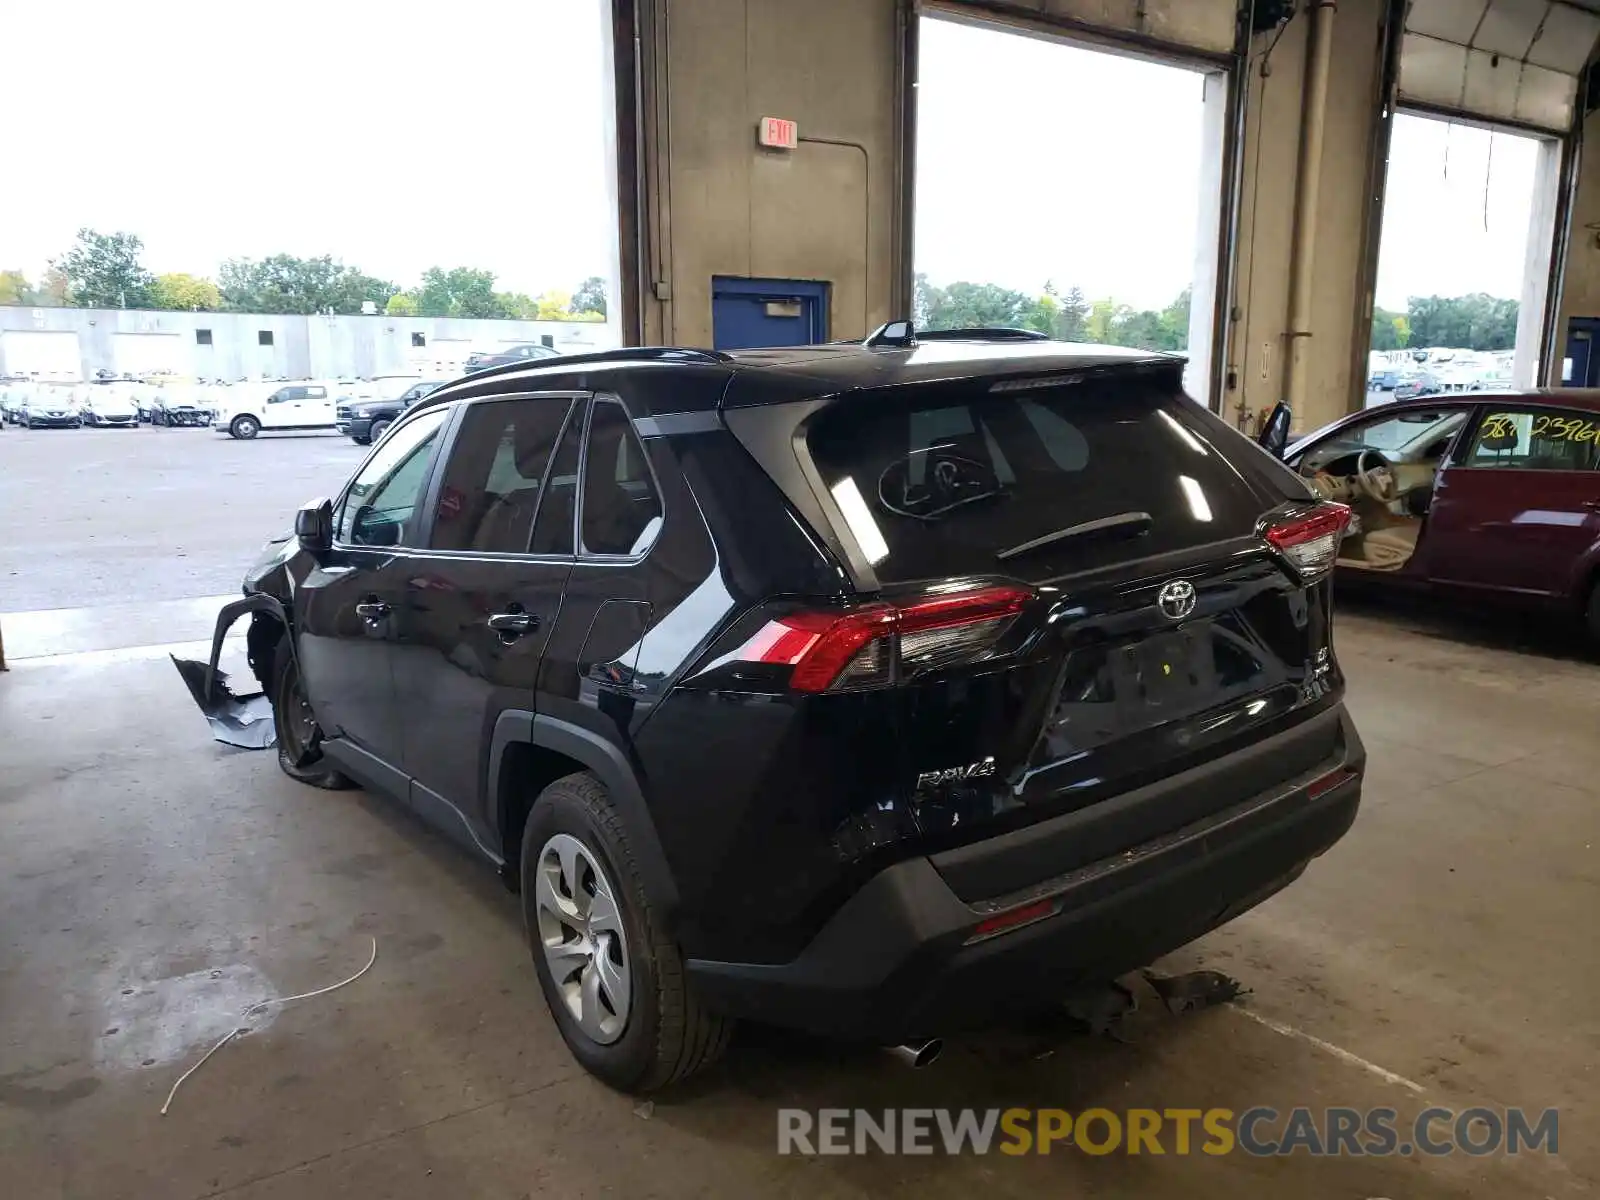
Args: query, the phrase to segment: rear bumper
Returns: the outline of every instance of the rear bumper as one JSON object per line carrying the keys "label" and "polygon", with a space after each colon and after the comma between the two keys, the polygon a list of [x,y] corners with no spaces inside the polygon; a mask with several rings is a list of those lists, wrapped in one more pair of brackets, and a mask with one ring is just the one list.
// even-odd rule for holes
{"label": "rear bumper", "polygon": [[[688,969],[706,1003],[723,1013],[845,1038],[894,1043],[992,1022],[1003,1014],[1045,1007],[1077,983],[1107,980],[1152,962],[1230,920],[1284,887],[1349,829],[1359,806],[1365,751],[1348,716],[1340,709],[1341,748],[1336,756],[1295,778],[1143,845],[984,905],[963,903],[927,857],[902,862],[878,874],[846,903],[793,962],[773,965],[689,960]],[[970,941],[977,923],[993,913],[1049,900],[1053,915],[980,941]]]}

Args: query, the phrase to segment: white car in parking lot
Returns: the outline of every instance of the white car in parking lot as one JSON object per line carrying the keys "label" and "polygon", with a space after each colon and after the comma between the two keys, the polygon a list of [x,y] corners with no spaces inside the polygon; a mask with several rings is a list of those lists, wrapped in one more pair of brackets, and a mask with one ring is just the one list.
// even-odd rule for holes
{"label": "white car in parking lot", "polygon": [[137,386],[132,380],[99,380],[83,385],[73,393],[84,425],[99,427],[137,427],[139,423],[138,405],[135,398]]}
{"label": "white car in parking lot", "polygon": [[265,431],[334,429],[335,423],[335,387],[325,382],[308,380],[299,382],[274,382],[250,385],[235,385],[216,398],[219,406],[213,421],[213,428],[237,439],[248,440]]}

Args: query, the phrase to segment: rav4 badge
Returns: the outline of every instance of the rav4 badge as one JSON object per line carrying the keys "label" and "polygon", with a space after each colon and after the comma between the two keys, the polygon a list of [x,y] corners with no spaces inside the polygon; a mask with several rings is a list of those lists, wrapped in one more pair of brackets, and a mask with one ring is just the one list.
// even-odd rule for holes
{"label": "rav4 badge", "polygon": [[992,755],[981,760],[966,765],[920,773],[917,778],[916,791],[920,793],[928,788],[956,782],[994,775],[996,771],[996,764]]}

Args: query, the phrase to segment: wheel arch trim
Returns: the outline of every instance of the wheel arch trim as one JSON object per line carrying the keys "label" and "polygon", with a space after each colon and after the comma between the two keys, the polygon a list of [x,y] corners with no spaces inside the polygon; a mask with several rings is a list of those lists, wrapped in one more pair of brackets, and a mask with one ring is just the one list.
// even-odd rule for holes
{"label": "wheel arch trim", "polygon": [[601,781],[626,820],[632,849],[650,902],[669,915],[675,910],[679,894],[648,806],[634,770],[620,749],[597,733],[558,718],[521,710],[505,710],[497,718],[492,735],[488,766],[486,815],[494,822],[501,839],[503,856],[510,858],[502,817],[501,775],[505,752],[511,744],[523,743],[557,752],[581,764]]}

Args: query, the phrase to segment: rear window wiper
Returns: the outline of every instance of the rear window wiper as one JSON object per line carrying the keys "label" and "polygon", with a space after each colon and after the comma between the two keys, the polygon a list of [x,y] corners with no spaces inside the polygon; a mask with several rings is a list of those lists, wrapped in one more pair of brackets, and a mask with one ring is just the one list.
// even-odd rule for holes
{"label": "rear window wiper", "polygon": [[1154,521],[1148,512],[1130,511],[1123,513],[1079,523],[1024,542],[996,553],[997,560],[1003,561],[1022,556],[1044,547],[1063,541],[1095,535],[1114,534],[1120,536],[1140,536],[1148,532]]}

